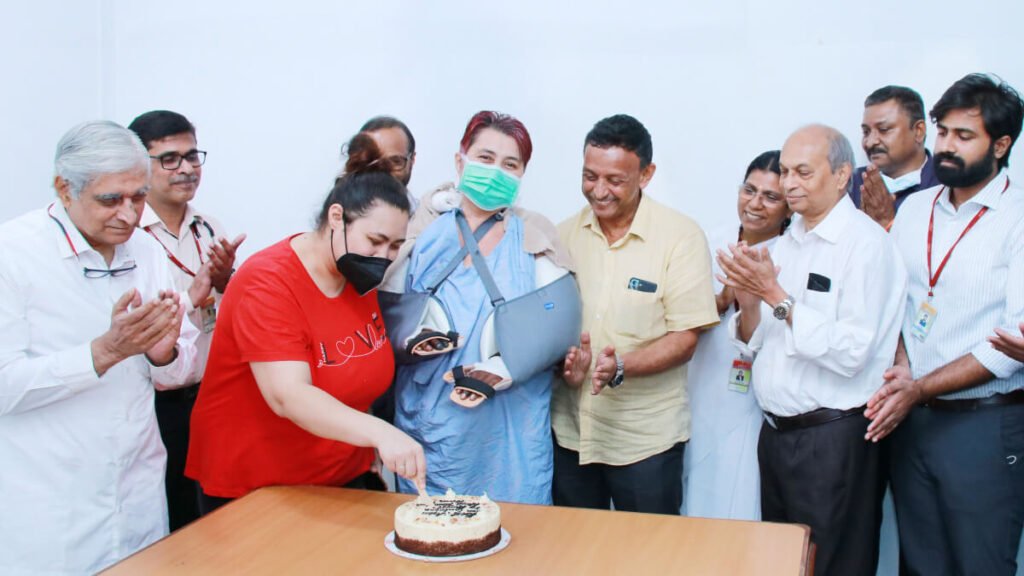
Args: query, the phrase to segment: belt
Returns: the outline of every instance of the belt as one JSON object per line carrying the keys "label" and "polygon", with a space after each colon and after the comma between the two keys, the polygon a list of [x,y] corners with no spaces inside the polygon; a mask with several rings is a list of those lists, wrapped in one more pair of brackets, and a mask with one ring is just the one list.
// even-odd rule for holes
{"label": "belt", "polygon": [[156,393],[157,398],[162,401],[192,401],[197,397],[199,390],[199,383],[179,388],[164,390],[157,390]]}
{"label": "belt", "polygon": [[843,410],[828,408],[822,408],[806,413],[793,416],[779,416],[768,412],[764,412],[765,421],[774,429],[782,432],[816,426],[863,413],[867,406],[861,406],[854,408]]}
{"label": "belt", "polygon": [[986,408],[1019,404],[1024,403],[1024,389],[1019,389],[1003,394],[997,394],[983,398],[967,399],[949,399],[933,398],[924,403],[923,406],[937,410],[955,412],[968,412]]}

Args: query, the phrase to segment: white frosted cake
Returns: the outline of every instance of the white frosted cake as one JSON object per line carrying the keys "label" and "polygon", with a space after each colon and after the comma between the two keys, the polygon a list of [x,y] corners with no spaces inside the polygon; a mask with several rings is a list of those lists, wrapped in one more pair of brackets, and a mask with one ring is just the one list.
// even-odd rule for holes
{"label": "white frosted cake", "polygon": [[479,497],[456,495],[450,488],[445,496],[421,497],[398,506],[395,513],[395,546],[410,553],[433,556],[450,556],[470,554],[493,548],[500,540],[500,507],[484,495]]}

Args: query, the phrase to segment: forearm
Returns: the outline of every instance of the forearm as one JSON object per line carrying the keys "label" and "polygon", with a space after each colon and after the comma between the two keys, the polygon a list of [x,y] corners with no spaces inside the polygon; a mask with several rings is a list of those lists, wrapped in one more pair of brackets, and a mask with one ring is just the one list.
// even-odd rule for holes
{"label": "forearm", "polygon": [[760,306],[758,305],[749,309],[743,308],[738,315],[737,332],[736,336],[741,341],[748,344],[760,322]]}
{"label": "forearm", "polygon": [[645,376],[659,373],[684,364],[692,358],[698,340],[699,328],[669,333],[645,347],[621,356],[626,376]]}
{"label": "forearm", "polygon": [[290,420],[303,429],[317,436],[364,447],[374,447],[376,438],[381,437],[380,428],[389,425],[379,419],[354,409],[339,401],[324,391],[311,385],[293,386],[287,393],[278,398],[277,406],[271,405],[275,413]]}
{"label": "forearm", "polygon": [[933,371],[917,380],[923,399],[929,399],[971,388],[986,383],[994,378],[993,374],[987,369],[971,354],[967,354]]}

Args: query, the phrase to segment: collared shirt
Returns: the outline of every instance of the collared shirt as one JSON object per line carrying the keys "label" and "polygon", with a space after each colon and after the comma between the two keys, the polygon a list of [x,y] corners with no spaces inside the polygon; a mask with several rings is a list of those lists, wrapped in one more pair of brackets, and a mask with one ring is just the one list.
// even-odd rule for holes
{"label": "collared shirt", "polygon": [[[643,195],[628,233],[610,246],[590,206],[558,225],[559,234],[577,265],[577,279],[583,300],[583,330],[590,332],[594,357],[607,345],[613,344],[619,357],[649,345],[669,333],[716,324],[719,319],[714,299],[707,242],[701,229],[693,220]],[[590,371],[581,387],[573,390],[557,378],[552,393],[552,424],[558,444],[580,453],[580,463],[631,464],[662,452],[689,438],[689,416],[685,365],[647,376],[627,376],[623,384],[616,389],[606,388],[597,396],[590,395]]]}
{"label": "collared shirt", "polygon": [[[207,260],[207,255],[215,239],[226,237],[224,229],[220,222],[195,210],[191,205],[187,205],[180,231],[171,232],[161,220],[154,210],[147,204],[140,219],[139,227],[154,236],[166,250],[165,254],[170,253],[184,266],[194,274]],[[193,306],[188,294],[194,277],[183,270],[165,255],[176,289],[181,295],[181,300],[185,305],[190,322],[200,330],[196,343],[198,355],[193,372],[189,377],[189,383],[194,384],[200,381],[207,362],[212,335],[212,330],[204,329],[204,310]],[[214,298],[214,308],[219,310],[222,294],[215,289],[211,289],[210,296]]]}
{"label": "collared shirt", "polygon": [[[883,173],[882,177],[894,199],[894,209],[898,212],[903,202],[912,194],[940,184],[934,172],[934,161],[931,152],[926,149],[926,158],[922,167],[913,173],[917,175],[916,182],[904,188],[901,183],[896,189],[891,185]],[[861,208],[861,189],[863,182],[863,176],[866,171],[866,167],[859,167],[854,172],[852,178],[853,182],[850,195],[856,207]],[[913,176],[906,175],[896,180],[900,181],[909,177],[910,182],[914,180]]]}
{"label": "collared shirt", "polygon": [[775,243],[771,259],[780,269],[778,282],[794,300],[791,324],[774,318],[771,307],[761,302],[761,321],[746,345],[735,338],[741,313],[731,317],[728,328],[739,350],[756,355],[752,368],[752,384],[761,408],[776,415],[791,416],[822,408],[847,409],[864,405],[883,382],[882,374],[893,362],[903,315],[907,278],[903,262],[887,233],[844,196],[814,228],[807,232],[803,218],[797,215],[786,233]]}
{"label": "collared shirt", "polygon": [[[44,208],[0,225],[0,506],[0,573],[86,574],[96,572],[168,534],[168,522],[164,486],[165,452],[155,418],[153,381],[172,387],[184,384],[195,358],[195,328],[184,319],[175,362],[163,367],[152,367],[143,355],[126,358],[98,378],[93,365],[91,341],[109,330],[113,305],[131,287],[137,288],[145,301],[154,298],[159,290],[174,288],[161,247],[139,230],[125,243],[116,247],[111,265],[87,243],[58,203],[48,211],[62,223],[67,236]],[[132,260],[138,268],[118,277],[86,278],[82,268],[111,269],[127,266]]]}
{"label": "collared shirt", "polygon": [[[1004,170],[973,197],[955,209],[950,201],[948,188],[936,187],[913,197],[898,214],[892,230],[892,236],[905,260],[910,276],[906,312],[903,322],[903,337],[914,377],[919,378],[966,354],[971,354],[996,377],[985,384],[943,396],[950,399],[977,398],[1024,388],[1024,371],[1020,370],[1022,364],[995,350],[986,339],[997,326],[1012,334],[1020,334],[1019,322],[1024,321],[1024,188],[1011,184]],[[912,329],[922,302],[928,301],[927,237],[929,222],[937,193],[939,197],[934,209],[934,229],[932,245],[932,267],[933,275],[955,241],[983,207],[989,209],[957,244],[938,279],[930,304],[936,312],[931,328],[923,342],[914,337]]]}
{"label": "collared shirt", "polygon": [[928,162],[927,153],[925,160],[919,168],[896,178],[892,178],[883,173],[880,174],[882,180],[890,194],[896,194],[912,187],[920,185],[921,181],[921,176],[924,165]]}

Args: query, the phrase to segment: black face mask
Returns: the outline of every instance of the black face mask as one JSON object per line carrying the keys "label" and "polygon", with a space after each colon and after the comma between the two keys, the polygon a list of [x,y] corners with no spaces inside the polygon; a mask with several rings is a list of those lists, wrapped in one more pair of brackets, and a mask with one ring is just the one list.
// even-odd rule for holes
{"label": "black face mask", "polygon": [[[336,266],[338,270],[353,287],[361,297],[381,284],[387,269],[393,261],[389,259],[362,255],[348,252],[347,241],[347,228],[343,221],[343,231],[345,243],[346,253],[336,260]],[[333,228],[331,234],[331,241],[332,257],[334,256],[333,243]]]}

